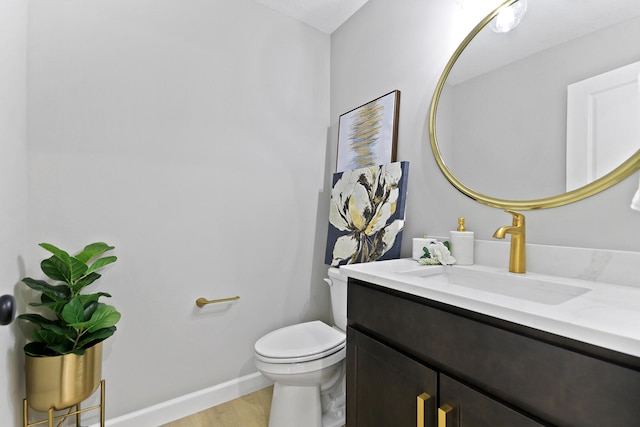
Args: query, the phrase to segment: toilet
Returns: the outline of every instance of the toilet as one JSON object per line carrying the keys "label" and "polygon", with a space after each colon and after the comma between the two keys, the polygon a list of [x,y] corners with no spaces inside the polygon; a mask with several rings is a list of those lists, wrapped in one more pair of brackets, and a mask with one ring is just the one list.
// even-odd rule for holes
{"label": "toilet", "polygon": [[269,427],[340,427],[345,425],[345,373],[347,306],[347,277],[337,268],[331,267],[325,280],[330,286],[333,326],[320,321],[312,321],[288,326],[268,333],[255,343],[255,365],[263,375],[274,382],[274,387],[269,422]]}

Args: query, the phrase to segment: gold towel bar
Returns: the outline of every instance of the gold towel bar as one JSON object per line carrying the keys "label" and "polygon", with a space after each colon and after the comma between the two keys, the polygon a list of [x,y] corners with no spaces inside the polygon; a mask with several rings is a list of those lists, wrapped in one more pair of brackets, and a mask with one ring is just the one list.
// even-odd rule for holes
{"label": "gold towel bar", "polygon": [[235,297],[228,298],[213,300],[208,300],[203,297],[197,299],[195,304],[199,307],[203,307],[208,304],[213,304],[218,303],[235,301],[240,299],[240,295]]}

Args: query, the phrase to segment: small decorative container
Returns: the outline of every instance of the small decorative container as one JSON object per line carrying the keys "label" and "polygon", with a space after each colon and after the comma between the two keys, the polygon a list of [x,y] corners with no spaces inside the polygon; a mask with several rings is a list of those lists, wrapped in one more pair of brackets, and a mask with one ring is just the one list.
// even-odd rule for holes
{"label": "small decorative container", "polygon": [[415,260],[419,260],[424,254],[423,248],[428,246],[429,244],[437,241],[437,239],[429,238],[423,237],[425,238],[413,238],[413,243],[412,258]]}

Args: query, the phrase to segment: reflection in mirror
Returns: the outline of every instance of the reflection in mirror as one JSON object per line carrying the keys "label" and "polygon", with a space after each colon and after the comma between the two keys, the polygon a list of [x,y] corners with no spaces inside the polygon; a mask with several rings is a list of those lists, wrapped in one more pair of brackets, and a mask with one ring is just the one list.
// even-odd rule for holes
{"label": "reflection in mirror", "polygon": [[[640,60],[640,0],[565,0],[529,0],[525,17],[516,28],[506,33],[497,33],[486,27],[475,36],[455,63],[442,87],[435,120],[437,143],[445,165],[461,183],[477,192],[501,199],[524,200],[547,198],[565,193],[567,186],[567,92],[571,85]],[[630,156],[628,151],[616,153],[614,142],[602,139],[599,148],[609,157],[616,167]],[[632,153],[640,148],[640,138],[635,138]],[[640,98],[640,90],[635,90],[636,100]]]}
{"label": "reflection in mirror", "polygon": [[637,149],[640,142],[640,61],[638,61],[569,85],[567,104],[567,155],[566,190],[570,191],[581,187],[613,170],[623,161],[632,156]]}
{"label": "reflection in mirror", "polygon": [[519,24],[526,12],[527,6],[527,0],[519,0],[508,7],[499,14],[489,23],[489,27],[495,32],[500,33],[505,33],[510,31],[516,27]]}

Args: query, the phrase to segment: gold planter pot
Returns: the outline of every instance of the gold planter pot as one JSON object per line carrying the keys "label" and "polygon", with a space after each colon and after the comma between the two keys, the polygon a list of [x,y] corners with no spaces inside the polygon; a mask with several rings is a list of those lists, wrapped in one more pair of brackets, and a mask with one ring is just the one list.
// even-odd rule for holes
{"label": "gold planter pot", "polygon": [[26,356],[25,365],[27,402],[30,407],[38,411],[47,411],[51,408],[58,410],[68,408],[81,402],[95,392],[101,381],[102,349],[102,342],[101,342],[86,350],[84,354],[80,356],[72,354],[48,357],[38,357]]}

